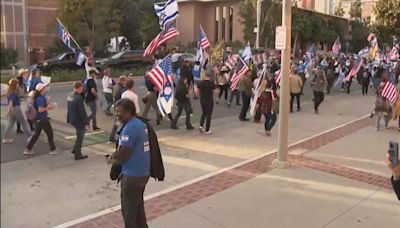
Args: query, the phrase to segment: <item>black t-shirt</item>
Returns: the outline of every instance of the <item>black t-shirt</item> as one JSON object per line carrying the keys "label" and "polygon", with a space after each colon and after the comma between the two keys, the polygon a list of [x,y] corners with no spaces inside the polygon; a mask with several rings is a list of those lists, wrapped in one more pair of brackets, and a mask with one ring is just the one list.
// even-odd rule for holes
{"label": "black t-shirt", "polygon": [[95,79],[88,79],[86,83],[86,87],[85,100],[86,102],[90,102],[95,101],[96,97],[92,92],[92,88],[94,88],[97,93],[97,85],[95,81],[93,80]]}
{"label": "black t-shirt", "polygon": [[198,88],[200,92],[200,101],[203,102],[208,102],[213,103],[213,92],[216,88],[215,84],[213,81],[207,80],[203,80],[198,84]]}

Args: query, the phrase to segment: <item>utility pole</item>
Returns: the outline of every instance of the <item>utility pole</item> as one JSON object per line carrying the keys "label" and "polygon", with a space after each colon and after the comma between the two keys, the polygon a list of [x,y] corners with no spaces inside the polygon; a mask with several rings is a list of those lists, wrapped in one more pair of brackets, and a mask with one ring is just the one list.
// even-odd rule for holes
{"label": "utility pole", "polygon": [[256,45],[255,43],[256,48],[258,48],[261,46],[259,45],[260,39],[260,28],[261,12],[261,4],[262,0],[257,0],[257,14],[256,12],[257,19],[256,17],[257,21],[257,25],[256,32],[257,30],[256,39]]}
{"label": "utility pole", "polygon": [[278,149],[277,158],[273,162],[273,166],[279,168],[288,168],[291,164],[287,161],[288,149],[288,131],[289,109],[289,92],[290,88],[289,85],[290,81],[289,76],[290,73],[291,33],[292,26],[291,28],[292,12],[291,14],[292,0],[283,0],[282,5],[282,25],[285,30],[285,37],[281,39],[285,39],[285,43],[281,50],[281,69],[282,75],[280,91],[279,119],[278,132]]}

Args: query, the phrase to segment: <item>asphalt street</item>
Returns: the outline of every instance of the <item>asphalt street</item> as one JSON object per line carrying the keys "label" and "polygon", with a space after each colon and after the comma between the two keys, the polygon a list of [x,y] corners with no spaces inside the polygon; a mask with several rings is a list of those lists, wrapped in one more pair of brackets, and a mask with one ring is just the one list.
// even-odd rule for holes
{"label": "asphalt street", "polygon": [[[66,99],[69,93],[72,92],[72,81],[71,83],[55,84],[50,87],[49,95],[52,101],[58,104],[57,108],[49,112],[50,117],[55,136],[55,145],[62,151],[71,149],[73,145],[75,132],[74,129],[66,124],[67,103]],[[24,159],[27,159],[33,156],[40,156],[49,152],[49,147],[46,141],[45,133],[42,133],[40,138],[34,148],[35,154],[31,156],[25,156],[22,153],[26,145],[27,137],[23,135],[17,136],[15,126],[10,135],[14,142],[13,144],[2,144],[1,163]],[[108,141],[114,118],[106,115],[101,107],[105,102],[103,96],[99,103],[100,107],[97,113],[98,124],[102,131],[91,133],[85,137],[84,144],[86,146],[101,143]],[[214,106],[213,119],[215,119],[237,115],[239,114],[240,108],[235,107],[235,102],[233,102],[232,108],[227,107],[222,96],[220,103]],[[144,110],[144,103],[140,100],[146,94],[143,77],[135,77],[134,91],[138,94],[141,112]],[[191,117],[191,123],[198,129],[201,112],[200,104],[198,100],[194,100],[192,95],[190,97],[194,112]],[[160,126],[155,126],[155,120],[156,116],[154,110],[150,110],[148,117],[157,130],[169,128],[170,124],[168,117],[164,117]],[[304,96],[301,97],[302,101],[308,101],[312,99],[312,90],[309,83],[307,83],[304,90]],[[1,110],[1,131],[2,135],[7,122],[5,116],[6,108],[3,106]],[[177,125],[184,129],[184,121],[185,115],[183,112]],[[352,86],[353,93],[359,93],[359,87],[355,81]],[[339,89],[335,88],[331,94],[333,95],[340,93]],[[176,112],[176,105],[173,110],[173,116]],[[99,79],[99,86],[101,87],[101,79]]]}

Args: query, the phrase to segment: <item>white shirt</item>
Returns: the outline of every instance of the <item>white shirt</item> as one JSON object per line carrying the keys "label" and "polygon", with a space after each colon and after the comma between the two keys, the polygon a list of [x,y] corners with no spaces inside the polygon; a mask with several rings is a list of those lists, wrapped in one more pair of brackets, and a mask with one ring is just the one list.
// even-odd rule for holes
{"label": "white shirt", "polygon": [[121,94],[121,99],[126,98],[127,98],[133,101],[135,105],[137,115],[138,114],[140,113],[140,109],[138,103],[138,97],[132,90],[128,90]]}
{"label": "white shirt", "polygon": [[112,93],[112,85],[113,87],[112,82],[113,82],[111,77],[104,75],[103,79],[102,80],[103,92],[108,93]]}

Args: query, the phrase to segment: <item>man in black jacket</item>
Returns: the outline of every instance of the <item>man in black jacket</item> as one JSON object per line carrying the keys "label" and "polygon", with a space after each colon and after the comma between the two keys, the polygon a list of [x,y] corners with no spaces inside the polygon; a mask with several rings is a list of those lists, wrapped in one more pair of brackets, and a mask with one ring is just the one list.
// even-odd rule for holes
{"label": "man in black jacket", "polygon": [[85,129],[88,129],[89,120],[87,114],[85,110],[83,98],[82,94],[83,92],[83,83],[79,81],[74,83],[74,91],[68,96],[67,101],[68,108],[67,113],[67,122],[76,128],[76,140],[72,152],[75,156],[75,160],[85,159],[89,156],[85,155],[82,155],[81,150],[82,145],[85,133]]}
{"label": "man in black jacket", "polygon": [[392,163],[389,156],[389,154],[388,152],[387,159],[388,157],[387,161],[389,169],[391,169],[392,173],[391,181],[393,186],[394,191],[396,194],[399,200],[400,200],[400,160],[398,160],[397,164],[395,167]]}

